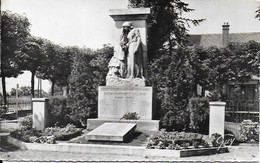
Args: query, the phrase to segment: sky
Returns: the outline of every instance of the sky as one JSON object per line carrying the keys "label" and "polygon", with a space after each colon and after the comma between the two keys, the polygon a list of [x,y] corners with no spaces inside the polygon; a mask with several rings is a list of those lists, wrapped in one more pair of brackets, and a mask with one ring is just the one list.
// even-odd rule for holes
{"label": "sky", "polygon": [[[114,21],[109,15],[109,9],[127,8],[128,0],[1,0],[1,10],[11,10],[9,11],[27,16],[31,24],[30,31],[32,35],[42,37],[48,39],[53,42],[60,45],[67,46],[65,45],[74,46],[85,47],[94,49],[101,48],[103,44],[114,44],[114,35],[113,31],[114,27]],[[230,33],[256,32],[260,32],[260,21],[254,18],[258,6],[260,6],[260,0],[182,0],[190,5],[188,6],[196,10],[187,14],[183,14],[184,17],[195,19],[207,19],[198,26],[192,26],[189,30],[190,35],[191,34],[221,33],[223,23],[227,21],[230,25]],[[7,79],[7,91],[11,91],[11,88],[15,88],[17,83],[21,86],[30,85],[30,73],[27,72],[15,79],[13,78]],[[43,89],[48,92],[50,88],[50,83],[47,81],[43,81]]]}

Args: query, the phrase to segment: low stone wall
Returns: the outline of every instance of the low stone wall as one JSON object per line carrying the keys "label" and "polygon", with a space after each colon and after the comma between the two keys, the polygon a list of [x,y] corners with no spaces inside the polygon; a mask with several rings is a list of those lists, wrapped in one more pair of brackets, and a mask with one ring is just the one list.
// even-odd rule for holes
{"label": "low stone wall", "polygon": [[227,153],[228,151],[227,147],[222,147],[218,149],[217,147],[212,148],[196,149],[179,150],[153,149],[146,149],[145,147],[123,146],[109,145],[87,144],[64,143],[54,144],[47,144],[29,143],[25,143],[9,136],[8,137],[8,141],[9,143],[19,147],[19,148],[24,149],[47,151],[71,152],[84,153],[89,153],[110,154],[128,155],[145,156],[150,156],[167,157],[171,158],[176,157],[187,157],[192,156],[209,155],[218,153]]}
{"label": "low stone wall", "polygon": [[240,123],[229,122],[225,122],[225,130],[227,130],[233,133],[236,139],[239,139],[240,135],[239,126]]}
{"label": "low stone wall", "polygon": [[18,120],[3,120],[1,121],[0,122],[0,131],[13,131],[19,128],[19,125]]}

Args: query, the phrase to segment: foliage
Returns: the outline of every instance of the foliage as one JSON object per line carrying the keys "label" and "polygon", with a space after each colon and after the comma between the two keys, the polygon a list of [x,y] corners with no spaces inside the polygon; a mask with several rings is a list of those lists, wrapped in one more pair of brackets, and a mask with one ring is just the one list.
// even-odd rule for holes
{"label": "foliage", "polygon": [[258,74],[257,69],[259,63],[260,53],[260,44],[254,41],[250,41],[245,43],[230,43],[227,47],[223,48],[217,48],[213,47],[206,49],[208,55],[208,59],[204,60],[205,64],[209,65],[209,70],[208,85],[207,89],[212,90],[216,89],[219,93],[221,89],[220,86],[227,83],[234,85],[238,82],[242,83],[249,80],[253,74]]}
{"label": "foliage", "polygon": [[73,57],[81,50],[77,47],[62,47],[51,42],[52,41],[44,40],[43,49],[44,53],[44,57],[42,61],[42,65],[40,66],[36,75],[41,78],[50,80],[52,84],[51,91],[52,97],[54,94],[54,87],[55,85],[62,86],[67,86],[69,85],[68,81],[72,68]]}
{"label": "foliage", "polygon": [[189,128],[193,130],[192,131],[206,134],[208,133],[209,125],[209,103],[208,99],[203,97],[204,98],[191,98],[189,101],[188,109],[190,113],[190,121]]}
{"label": "foliage", "polygon": [[69,79],[70,89],[70,94],[68,98],[68,104],[72,111],[70,117],[73,121],[80,123],[76,125],[81,125],[86,126],[87,118],[91,117],[95,117],[97,113],[97,95],[98,91],[97,90],[99,85],[105,85],[105,78],[108,71],[107,65],[110,57],[111,58],[113,54],[113,48],[109,46],[104,45],[104,47],[95,51],[85,50],[77,54],[74,58],[71,75]]}
{"label": "foliage", "polygon": [[259,6],[256,12],[256,14],[255,18],[259,19],[260,21],[260,6]]}
{"label": "foliage", "polygon": [[220,48],[214,47],[204,48],[197,46],[186,48],[179,48],[178,50],[174,50],[171,56],[166,53],[161,53],[161,57],[153,60],[153,62],[148,65],[149,81],[157,93],[157,98],[162,119],[162,125],[168,129],[183,130],[188,129],[189,118],[189,114],[187,106],[190,98],[198,96],[196,92],[196,88],[197,84],[201,85],[204,90],[210,90],[213,95],[209,100],[225,100],[226,97],[223,89],[223,85],[228,84],[234,85],[238,82],[242,83],[249,80],[253,74],[257,75],[260,53],[260,43],[250,41],[246,43],[232,43],[228,46],[224,48]]}
{"label": "foliage", "polygon": [[42,63],[44,56],[44,48],[43,50],[44,39],[31,36],[25,40],[25,44],[24,45],[21,49],[21,51],[18,55],[19,58],[18,63],[22,70],[28,70],[32,73],[31,78],[31,94],[33,98],[34,96],[34,86],[35,80],[34,82],[36,72],[43,63]]}
{"label": "foliage", "polygon": [[29,34],[29,28],[30,24],[28,19],[27,18],[27,17],[12,13],[9,11],[1,11],[1,61],[5,61],[1,63],[1,67],[0,76],[2,79],[2,85],[4,101],[5,106],[7,104],[6,97],[6,87],[5,78],[8,77],[16,77],[20,74],[22,73],[22,72],[17,62],[20,58],[16,55],[20,53],[20,49],[23,45],[24,41],[27,37]]}
{"label": "foliage", "polygon": [[190,27],[190,24],[199,25],[204,19],[191,19],[183,17],[182,14],[185,12],[191,12],[195,10],[190,8],[189,8],[187,3],[180,0],[129,0],[129,7],[135,8],[144,7],[148,7],[152,10],[150,16],[147,21],[148,33],[148,51],[150,59],[160,57],[160,51],[163,50],[167,52],[167,53],[171,55],[173,49],[176,45],[181,46],[185,45],[187,42],[187,35],[188,27]]}
{"label": "foliage", "polygon": [[259,142],[259,122],[253,122],[250,120],[243,120],[245,121],[241,122],[240,127],[240,135],[239,139],[245,142]]}
{"label": "foliage", "polygon": [[43,133],[43,136],[53,136],[51,135],[55,136],[55,140],[58,140],[63,141],[68,140],[72,138],[80,135],[82,131],[82,129],[76,128],[76,126],[71,124],[67,124],[64,128],[56,127],[54,127],[46,128]]}
{"label": "foliage", "polygon": [[140,119],[140,115],[139,117],[138,113],[134,112],[127,112],[129,113],[125,113],[121,119],[132,120],[136,120]]}
{"label": "foliage", "polygon": [[29,34],[29,28],[30,24],[28,18],[24,16],[12,13],[13,12],[7,11],[1,11],[1,16],[2,20],[1,25],[1,34],[2,60],[6,62],[2,62],[1,77],[15,77],[20,74],[21,68],[20,70],[17,64],[17,60],[20,58],[16,58],[25,40]]}
{"label": "foliage", "polygon": [[174,149],[178,150],[192,148],[208,148],[209,146],[209,144],[203,138],[202,140],[203,135],[195,133],[175,132],[166,132],[163,130],[162,130],[153,136],[149,139],[149,143],[147,144],[147,148],[150,149]]}
{"label": "foliage", "polygon": [[33,136],[40,137],[42,135],[42,131],[38,130],[34,129],[36,128],[32,128],[30,129],[21,127],[21,128],[14,131],[10,132],[10,136],[17,139],[22,141],[25,142],[30,142],[30,137]]}
{"label": "foliage", "polygon": [[28,130],[32,129],[33,124],[33,120],[32,115],[28,115],[26,116],[19,122],[20,124],[20,128],[22,128],[24,130]]}
{"label": "foliage", "polygon": [[73,57],[78,53],[79,49],[78,47],[74,46],[72,47],[68,46],[63,48],[62,49],[62,50],[58,57],[58,61],[59,61],[57,66],[60,71],[58,75],[57,73],[57,77],[56,81],[58,86],[68,86],[69,84],[68,80],[72,70]]}
{"label": "foliage", "polygon": [[5,106],[0,106],[0,118],[4,117],[7,111],[7,107]]}
{"label": "foliage", "polygon": [[43,48],[44,48],[44,57],[42,61],[42,65],[39,68],[38,73],[37,71],[37,76],[43,79],[45,79],[50,80],[52,84],[51,91],[52,97],[54,94],[54,86],[59,79],[64,77],[64,73],[66,69],[59,68],[61,67],[59,66],[63,64],[62,56],[62,50],[63,50],[61,46],[54,44],[51,42],[47,40],[45,40]]}
{"label": "foliage", "polygon": [[73,62],[73,66],[70,78],[69,79],[70,89],[70,93],[68,97],[68,103],[71,110],[70,118],[75,122],[79,121],[78,122],[77,126],[81,125],[85,125],[88,117],[94,112],[95,103],[95,99],[97,94],[95,89],[90,86],[93,82],[91,77],[93,72],[89,64],[90,61],[92,56],[91,57],[92,53],[93,52],[90,51],[83,53],[78,53],[75,57]]}
{"label": "foliage", "polygon": [[50,144],[55,144],[56,143],[55,136],[51,135],[53,136],[39,136],[41,137],[34,136],[30,136],[29,138],[29,142],[32,143],[38,143],[47,144],[45,143]]}
{"label": "foliage", "polygon": [[69,123],[71,122],[69,115],[70,115],[71,111],[67,106],[67,97],[63,96],[52,96],[49,101],[50,117],[50,126],[65,126]]}
{"label": "foliage", "polygon": [[163,55],[159,58],[154,60],[154,61],[148,68],[150,76],[149,80],[151,84],[157,93],[157,97],[159,101],[161,113],[163,118],[162,121],[163,126],[168,127],[166,128],[171,128],[175,127],[176,130],[182,130],[188,127],[188,111],[186,110],[188,102],[188,99],[192,96],[194,83],[193,72],[192,67],[188,58],[189,54],[189,49],[180,49],[174,52],[171,56],[167,55]]}
{"label": "foliage", "polygon": [[80,135],[82,133],[82,129],[79,129],[75,127],[75,125],[68,124],[65,128],[55,127],[47,128],[43,131],[39,130],[37,130],[34,128],[27,128],[21,127],[21,128],[11,132],[10,135],[15,138],[24,142],[37,143],[43,143],[54,144],[58,140],[64,141]]}
{"label": "foliage", "polygon": [[215,133],[211,135],[211,142],[214,148],[215,147],[219,147],[221,145],[225,145],[223,143],[224,139],[220,134],[216,133]]}
{"label": "foliage", "polygon": [[[19,88],[18,91],[18,95],[21,96],[30,96],[31,94],[30,89],[31,91],[31,87],[29,86],[23,86]],[[11,95],[15,96],[16,94],[16,89],[14,88],[12,88],[10,94]]]}

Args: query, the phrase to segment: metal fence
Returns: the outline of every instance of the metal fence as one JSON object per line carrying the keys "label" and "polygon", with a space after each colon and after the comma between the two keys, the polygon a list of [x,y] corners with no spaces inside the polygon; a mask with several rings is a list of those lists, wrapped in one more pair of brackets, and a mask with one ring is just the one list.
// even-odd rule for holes
{"label": "metal fence", "polygon": [[0,101],[1,110],[2,109],[4,109],[5,114],[3,115],[6,115],[1,118],[6,117],[4,118],[11,117],[13,118],[19,116],[24,116],[28,114],[32,113],[32,100],[31,96],[21,96],[17,98],[14,96],[7,96],[7,105],[4,105],[3,99],[1,96]]}
{"label": "metal fence", "polygon": [[15,96],[8,96],[7,100],[8,106],[7,104],[8,108],[8,112],[9,111],[17,110],[18,108],[18,111],[23,110],[31,110],[31,97],[29,96],[24,96],[16,98]]}
{"label": "metal fence", "polygon": [[234,122],[239,123],[246,119],[249,119],[255,122],[259,122],[259,116],[260,112],[259,107],[259,101],[257,100],[231,100],[227,101],[225,113],[225,120],[229,122]]}
{"label": "metal fence", "polygon": [[238,140],[240,136],[240,123],[244,120],[251,120],[254,122],[259,122],[259,116],[260,112],[259,107],[259,101],[257,100],[228,100],[230,101],[226,101],[225,118],[225,129],[232,132]]}

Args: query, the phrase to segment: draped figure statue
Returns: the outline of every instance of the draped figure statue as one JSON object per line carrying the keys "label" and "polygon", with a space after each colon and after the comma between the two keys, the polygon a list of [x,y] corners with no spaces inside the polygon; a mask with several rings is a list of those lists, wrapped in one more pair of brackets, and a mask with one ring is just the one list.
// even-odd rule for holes
{"label": "draped figure statue", "polygon": [[125,78],[129,79],[140,78],[144,79],[143,61],[142,44],[141,39],[140,32],[136,27],[135,29],[131,22],[124,22],[122,26],[123,28],[122,34],[121,34],[119,43],[115,46],[114,51],[114,55],[111,59],[109,63],[109,71],[108,76],[116,76],[120,78]]}
{"label": "draped figure statue", "polygon": [[127,78],[135,78],[139,77],[140,78],[144,78],[143,73],[143,57],[142,50],[141,39],[139,30],[131,26],[131,30],[128,34],[127,36],[128,40],[128,46],[127,65]]}

